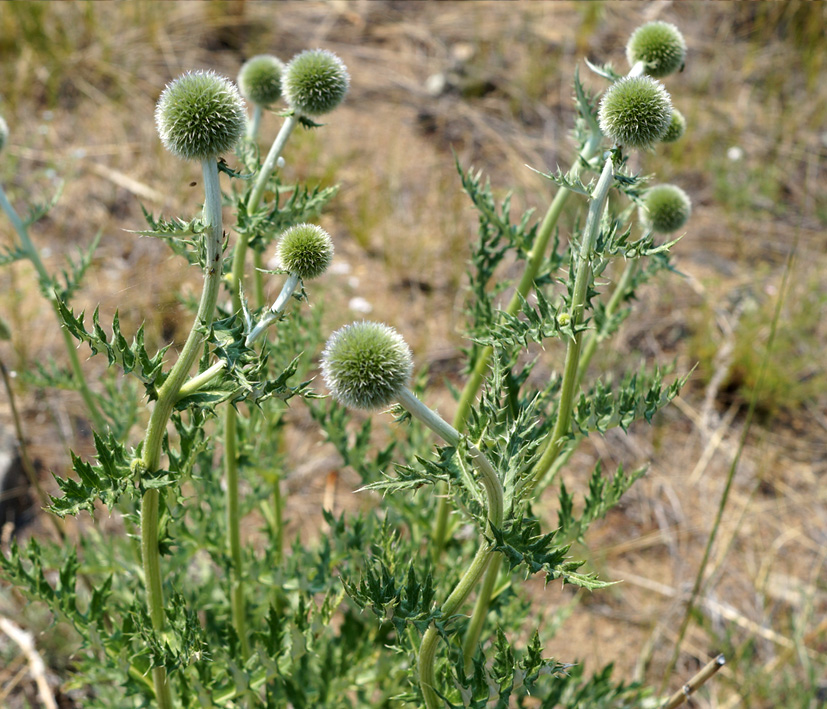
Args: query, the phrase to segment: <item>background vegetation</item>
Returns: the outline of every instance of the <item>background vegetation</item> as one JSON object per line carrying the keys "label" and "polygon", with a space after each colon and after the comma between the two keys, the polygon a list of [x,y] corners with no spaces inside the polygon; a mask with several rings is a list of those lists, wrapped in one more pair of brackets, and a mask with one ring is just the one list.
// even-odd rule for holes
{"label": "background vegetation", "polygon": [[[684,281],[666,280],[642,292],[639,312],[624,325],[617,349],[592,365],[608,369],[652,353],[686,371],[699,364],[679,401],[649,427],[595,441],[579,450],[564,473],[568,489],[582,489],[596,459],[633,468],[651,459],[650,472],[590,535],[592,568],[623,583],[576,604],[549,651],[560,659],[597,667],[614,660],[618,675],[659,685],[743,427],[747,401],[755,388],[788,253],[796,251],[768,376],[758,393],[758,420],[750,431],[700,604],[672,684],[674,688],[719,651],[729,663],[696,702],[696,706],[823,706],[827,692],[827,486],[827,386],[822,350],[827,339],[827,162],[826,6],[822,3],[326,2],[4,3],[0,15],[0,111],[12,130],[0,173],[12,200],[47,200],[60,180],[66,181],[59,203],[31,232],[50,266],[102,235],[87,288],[77,296],[76,308],[100,304],[103,322],[118,308],[125,333],[146,320],[148,348],[180,339],[177,284],[192,276],[158,243],[127,233],[142,224],[141,207],[173,214],[197,211],[201,192],[188,186],[200,176],[162,151],[152,118],[155,101],[168,80],[189,69],[212,68],[234,79],[244,59],[265,51],[287,59],[304,48],[323,46],[341,55],[353,76],[351,94],[323,131],[295,135],[285,171],[324,184],[343,183],[323,222],[336,241],[336,273],[314,288],[330,328],[363,314],[396,325],[431,372],[429,400],[450,418],[453,402],[445,384],[460,384],[454,314],[461,299],[466,256],[477,221],[459,187],[452,150],[462,164],[484,169],[499,192],[515,189],[515,208],[548,205],[549,183],[524,166],[550,171],[570,162],[571,76],[581,56],[625,68],[622,48],[634,27],[653,18],[675,22],[687,38],[689,55],[684,75],[668,87],[689,124],[687,139],[649,159],[648,167],[670,176],[692,196],[695,211],[675,255]],[[290,518],[292,533],[309,538],[323,530],[322,507],[336,512],[373,504],[371,496],[352,494],[356,479],[318,435],[308,412],[298,405],[290,411]],[[18,380],[15,387],[28,441],[48,487],[51,470],[66,470],[69,449],[91,451],[91,437],[76,393],[39,390]],[[1,360],[13,371],[62,353],[61,337],[26,265],[0,271],[0,316],[12,325],[12,341],[0,343]],[[18,648],[0,635],[0,701],[19,706],[26,688]],[[0,586],[0,612],[38,633],[50,620]],[[52,632],[38,646],[58,684],[70,659],[71,645]],[[52,526],[37,512],[23,535],[50,535]],[[9,402],[0,395],[0,426],[11,429]],[[546,597],[537,585],[536,612],[546,611]],[[11,229],[1,223],[0,244],[10,244]],[[88,361],[91,380],[102,362]],[[119,520],[102,521],[117,533]]]}

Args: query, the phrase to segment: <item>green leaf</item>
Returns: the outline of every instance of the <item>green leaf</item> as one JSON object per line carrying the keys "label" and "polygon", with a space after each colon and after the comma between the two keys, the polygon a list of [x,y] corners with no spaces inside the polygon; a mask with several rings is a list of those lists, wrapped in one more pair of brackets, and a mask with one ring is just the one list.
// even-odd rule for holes
{"label": "green leaf", "polygon": [[97,463],[92,464],[81,459],[72,452],[73,468],[79,480],[55,478],[63,496],[58,498],[52,497],[52,504],[49,509],[59,516],[76,515],[83,509],[94,515],[96,500],[100,500],[111,510],[121,497],[134,487],[134,477],[130,466],[133,458],[111,433],[104,439],[97,432],[93,432]]}
{"label": "green leaf", "polygon": [[566,584],[570,584],[591,590],[608,587],[611,583],[599,581],[595,575],[578,573],[577,569],[583,565],[584,561],[573,561],[568,558],[569,544],[555,544],[556,530],[546,534],[540,534],[537,520],[526,517],[521,517],[513,521],[504,529],[492,529],[494,550],[502,553],[510,569],[523,568],[527,576],[537,573],[544,573],[546,585],[553,580],[560,579]]}
{"label": "green leaf", "polygon": [[58,300],[58,312],[65,326],[76,339],[89,345],[93,354],[105,353],[110,365],[116,364],[122,368],[125,373],[132,374],[143,382],[151,399],[155,398],[157,389],[162,384],[165,377],[163,370],[163,358],[169,346],[164,347],[151,358],[144,347],[144,334],[143,325],[139,328],[130,344],[123,335],[120,329],[118,312],[113,316],[112,335],[108,338],[99,321],[99,311],[96,307],[92,320],[93,328],[91,332],[85,328],[83,311],[76,317],[63,301]]}

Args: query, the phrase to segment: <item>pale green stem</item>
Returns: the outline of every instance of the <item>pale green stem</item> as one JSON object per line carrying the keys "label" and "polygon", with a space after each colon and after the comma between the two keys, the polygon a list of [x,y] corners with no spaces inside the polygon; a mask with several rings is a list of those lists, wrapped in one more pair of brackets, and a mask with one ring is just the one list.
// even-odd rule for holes
{"label": "pale green stem", "polygon": [[[575,330],[582,322],[588,288],[591,282],[591,257],[599,232],[601,219],[613,180],[612,157],[608,155],[602,173],[593,192],[576,267],[573,292],[569,311],[571,327]],[[562,449],[571,427],[571,415],[576,386],[582,336],[582,331],[577,331],[568,341],[556,421],[553,431],[550,435],[540,460],[536,463],[526,484],[530,493],[549,470]]]}
{"label": "pale green stem", "polygon": [[[76,344],[71,334],[63,325],[55,295],[51,294],[49,298],[58,318],[74,378],[77,383],[79,392],[84,402],[95,429],[103,431],[106,425],[84,375],[77,352]],[[25,224],[21,219],[7,198],[2,186],[0,186],[0,206],[7,215],[17,233],[24,251],[37,272],[41,290],[47,295],[51,289],[53,281],[43,263],[36,248],[30,238]]]}
{"label": "pale green stem", "polygon": [[[188,373],[198,356],[205,334],[212,321],[221,282],[223,237],[221,206],[221,194],[216,160],[212,158],[202,161],[205,195],[203,215],[205,227],[204,235],[206,256],[204,285],[195,321],[178,359],[161,387],[146,430],[140,464],[142,475],[152,475],[160,468],[163,436],[181,387]],[[141,507],[141,549],[146,588],[148,612],[155,632],[160,636],[164,633],[165,616],[158,541],[159,493],[158,489],[149,489],[143,495]],[[169,709],[173,706],[169,684],[164,667],[155,667],[152,672],[157,706],[161,709]]]}
{"label": "pale green stem", "polygon": [[[503,521],[504,492],[500,480],[490,463],[475,445],[468,443],[468,451],[474,465],[480,474],[480,479],[486,494],[486,511],[487,527],[501,528]],[[494,552],[483,534],[479,548],[471,564],[441,607],[444,618],[450,617],[457,611],[481,578]],[[431,624],[423,636],[418,659],[419,681],[427,709],[436,709],[439,705],[437,696],[434,690],[434,661],[439,635],[435,625]],[[460,442],[459,432],[426,406],[407,388],[403,388],[398,397],[399,403],[410,413],[451,445],[458,446]]]}
{"label": "pale green stem", "polygon": [[[277,299],[268,311],[264,314],[245,340],[245,345],[249,347],[264,334],[266,328],[278,319],[299,283],[299,277],[292,273],[285,283]],[[214,380],[225,368],[226,362],[222,360],[215,363],[201,373],[189,379],[179,390],[179,399],[194,394]]]}
{"label": "pale green stem", "polygon": [[[494,589],[501,565],[501,559],[497,557],[488,569],[466,632],[463,647],[466,674],[470,672],[473,666],[473,657],[490,603],[490,596]],[[489,347],[485,349],[484,367],[477,366],[464,391],[454,424],[458,428],[462,428],[469,409],[471,399],[476,395],[493,349]],[[570,176],[578,176],[581,160],[588,161],[600,145],[602,135],[596,130],[570,171]],[[581,365],[578,370],[576,389],[580,384],[585,368],[593,355],[597,344],[596,338],[592,337],[589,341],[585,355],[581,358]],[[442,531],[438,539],[444,539],[447,523],[447,503],[444,498],[439,503],[437,527]],[[561,186],[548,212],[552,212],[558,199],[564,203],[570,192]],[[642,62],[637,62],[627,76],[638,76],[644,72],[645,66]],[[559,458],[561,447],[557,448],[550,468],[553,473],[562,462]],[[508,314],[515,315],[519,302],[515,302],[516,295],[509,304]],[[548,213],[539,232],[542,233],[548,219]],[[632,279],[628,269],[624,274],[624,279]],[[621,293],[629,286],[625,283],[616,294]],[[556,222],[561,205],[550,228],[552,228]]]}
{"label": "pale green stem", "polygon": [[[547,246],[571,191],[560,186],[539,228],[523,274],[515,292],[505,310],[507,314],[514,315],[518,312],[523,299],[527,298],[539,269],[546,255]],[[462,430],[473,403],[488,369],[488,365],[493,352],[493,347],[487,346],[480,351],[474,368],[461,394],[453,422],[455,428]],[[447,542],[449,507],[450,503],[443,485],[439,491],[440,496],[433,545],[434,557],[438,558]],[[601,134],[593,134],[583,148],[574,162],[568,174],[571,180],[579,176],[584,161],[589,161],[599,148],[602,138]]]}
{"label": "pale green stem", "polygon": [[212,381],[222,372],[226,365],[226,361],[222,360],[215,363],[203,372],[191,378],[179,388],[178,400],[182,399],[197,392]]}
{"label": "pale green stem", "polygon": [[[245,661],[249,656],[249,644],[246,631],[246,614],[243,581],[243,560],[240,539],[239,480],[236,441],[236,431],[237,413],[234,407],[228,406],[225,410],[224,428],[225,432],[225,472],[227,488],[227,539],[231,561],[231,603],[234,626],[241,643],[242,654]],[[275,168],[282,149],[297,123],[295,115],[286,119],[261,168],[249,197],[247,207],[249,212],[255,211],[260,204],[269,178]],[[246,235],[240,235],[234,252],[231,276],[232,306],[234,313],[241,310],[241,290],[244,278],[245,260],[248,243]]]}
{"label": "pale green stem", "polygon": [[[463,644],[465,671],[470,672],[473,665],[473,658],[481,633],[484,622],[490,603],[490,597],[495,585],[500,569],[500,563],[494,562],[488,569],[470,621],[466,633]],[[595,191],[594,199],[600,198],[601,205],[605,203],[605,194],[600,197],[601,190],[605,189],[607,194],[608,188],[611,184],[611,173],[606,186],[600,183],[606,180],[602,174]],[[566,415],[570,417],[570,405],[566,414],[566,409],[558,408],[558,415],[557,424],[560,425],[560,415]],[[592,248],[597,235],[597,230],[591,237],[592,241],[586,252],[587,256]],[[556,447],[550,459],[552,463],[560,452],[560,447]],[[602,211],[601,207],[594,225],[599,229],[599,218]],[[584,243],[580,247],[585,249],[585,243],[588,239],[584,233]],[[586,234],[591,222],[587,219]],[[585,298],[585,289],[580,297]],[[583,252],[581,251],[581,264],[583,261]],[[582,318],[582,305],[579,311]],[[593,212],[589,212],[589,220]],[[557,194],[564,193],[562,189]],[[575,286],[575,295],[578,292]],[[607,165],[611,162],[609,158]],[[604,176],[606,171],[604,166]]]}
{"label": "pale green stem", "polygon": [[586,342],[583,347],[578,368],[576,384],[576,388],[580,387],[591,360],[595,353],[600,342],[606,337],[605,330],[611,319],[626,296],[637,269],[638,261],[635,259],[627,262],[620,280],[617,285],[605,308],[604,321],[604,327],[599,331],[590,331]]}
{"label": "pale green stem", "polygon": [[492,560],[486,571],[469,623],[467,627],[463,644],[464,670],[467,676],[472,671],[474,655],[489,608],[490,604],[502,564],[502,555],[496,555]]}
{"label": "pale green stem", "polygon": [[249,120],[247,126],[247,137],[251,140],[257,140],[262,116],[262,108],[259,104],[253,103],[253,111],[252,116]]}
{"label": "pale green stem", "polygon": [[264,307],[265,300],[263,272],[264,264],[262,251],[254,250],[253,255],[253,263],[254,269],[253,273],[254,283],[254,296],[257,309]]}
{"label": "pale green stem", "polygon": [[299,276],[294,273],[290,273],[278,297],[269,310],[264,314],[248,336],[245,343],[248,347],[257,339],[259,338],[269,325],[276,321],[285,308],[300,282]]}

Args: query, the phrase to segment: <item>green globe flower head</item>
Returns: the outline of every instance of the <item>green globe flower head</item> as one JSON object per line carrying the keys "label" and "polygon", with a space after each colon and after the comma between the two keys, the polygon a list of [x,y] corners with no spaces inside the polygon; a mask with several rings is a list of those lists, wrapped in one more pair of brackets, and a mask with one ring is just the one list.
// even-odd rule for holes
{"label": "green globe flower head", "polygon": [[316,278],[326,271],[331,262],[334,250],[331,237],[325,230],[318,226],[310,224],[300,224],[290,228],[283,233],[277,245],[277,255],[280,266],[286,271],[298,275],[302,280]]}
{"label": "green globe flower head", "polygon": [[241,68],[238,78],[238,86],[243,97],[254,104],[265,107],[271,105],[280,99],[282,94],[282,74],[284,70],[284,65],[277,57],[270,55],[257,55],[245,62]]}
{"label": "green globe flower head", "polygon": [[377,322],[363,321],[350,324],[333,333],[329,339],[322,356],[322,373],[328,387],[335,398],[344,405],[352,408],[374,410],[387,407],[397,399],[402,389],[407,386],[413,367],[411,351],[399,333],[389,326]]}
{"label": "green globe flower head", "polygon": [[204,160],[214,158],[232,149],[246,130],[246,113],[243,101],[235,85],[229,80],[210,71],[189,72],[173,81],[163,90],[156,107],[155,116],[158,133],[165,148],[175,155],[185,160]]}
{"label": "green globe flower head", "polygon": [[330,112],[342,102],[349,88],[350,77],[344,64],[338,56],[326,50],[318,49],[305,51],[297,55],[288,63],[283,76],[283,90],[286,101],[295,112],[301,115],[312,117]]}
{"label": "green globe flower head", "polygon": [[670,96],[661,83],[647,76],[621,78],[606,90],[600,103],[598,114],[600,127],[603,133],[618,145],[630,148],[645,149],[660,141],[667,131],[671,120],[672,109]]}
{"label": "green globe flower head", "polygon": [[637,28],[628,41],[626,49],[627,58],[630,66],[634,66],[639,60],[645,64],[647,75],[658,78],[666,76],[681,68],[684,64],[686,53],[686,44],[682,34],[674,24],[658,21],[648,23]]}
{"label": "green globe flower head", "polygon": [[0,118],[0,151],[2,151],[7,143],[9,135],[9,130],[8,125],[5,120],[1,115]]}
{"label": "green globe flower head", "polygon": [[672,184],[655,185],[646,191],[643,198],[646,210],[641,212],[641,220],[655,232],[668,233],[676,231],[684,226],[688,220],[691,213],[691,200],[684,190]]}
{"label": "green globe flower head", "polygon": [[681,138],[684,134],[686,129],[686,120],[682,113],[673,107],[672,114],[669,127],[664,135],[661,139],[662,142],[669,143],[675,142]]}

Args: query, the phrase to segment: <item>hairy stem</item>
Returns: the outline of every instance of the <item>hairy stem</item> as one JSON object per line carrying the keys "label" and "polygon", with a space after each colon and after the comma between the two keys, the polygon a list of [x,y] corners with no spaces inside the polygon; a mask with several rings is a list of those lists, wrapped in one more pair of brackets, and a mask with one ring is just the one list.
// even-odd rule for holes
{"label": "hairy stem", "polygon": [[[237,411],[233,406],[226,406],[224,420],[225,442],[224,464],[227,489],[227,541],[232,565],[231,582],[231,599],[233,623],[241,643],[242,654],[245,660],[249,657],[249,644],[246,631],[246,609],[243,579],[243,560],[240,537],[239,480],[236,437]],[[279,156],[298,120],[292,115],[286,119],[261,168],[249,197],[247,207],[249,212],[255,211],[260,204],[269,178],[275,168]],[[237,242],[234,253],[231,274],[232,308],[235,313],[241,310],[241,292],[244,280],[245,260],[248,243],[246,236],[242,235]]]}
{"label": "hairy stem", "polygon": [[[488,527],[501,527],[503,522],[504,492],[498,475],[487,459],[476,446],[468,443],[468,451],[474,465],[477,469],[486,495],[486,518]],[[494,553],[487,540],[483,535],[476,555],[456,586],[440,608],[446,619],[456,612],[479,581]],[[437,709],[439,705],[437,696],[434,690],[434,662],[439,634],[433,622],[424,634],[420,648],[418,663],[419,681],[427,709]],[[399,403],[415,417],[451,445],[456,446],[461,442],[459,432],[426,406],[408,389],[403,389],[399,396]]]}
{"label": "hairy stem", "polygon": [[[570,194],[570,190],[560,187],[548,209],[539,228],[523,274],[515,292],[504,311],[510,315],[515,315],[520,308],[521,300],[526,298],[533,286],[534,280],[545,257],[549,241]],[[484,379],[494,348],[488,345],[480,351],[477,361],[462,391],[453,421],[454,427],[459,430],[463,429],[472,405]],[[450,511],[450,502],[443,488],[441,489],[433,545],[434,556],[439,557],[448,539],[448,518]],[[583,162],[590,160],[599,148],[602,136],[595,132],[577,156],[568,174],[571,179],[578,177],[581,171]]]}
{"label": "hairy stem", "polygon": [[57,316],[70,362],[70,366],[80,394],[84,402],[93,425],[97,430],[105,430],[106,424],[87,382],[81,366],[75,342],[72,336],[64,326],[60,315],[55,295],[51,291],[54,285],[54,281],[48,273],[42,261],[36,248],[30,238],[25,224],[21,219],[9,201],[2,187],[0,185],[0,206],[7,215],[17,233],[24,251],[37,272],[41,290],[50,301]]}
{"label": "hairy stem", "polygon": [[[212,321],[221,281],[223,238],[220,186],[216,159],[201,161],[205,190],[204,217],[205,230],[204,234],[206,259],[204,284],[194,324],[175,364],[158,392],[158,398],[151,414],[144,439],[140,466],[142,474],[150,476],[160,469],[163,436],[181,387],[198,356],[205,334]],[[141,505],[141,549],[146,588],[148,612],[155,632],[160,636],[164,631],[165,619],[158,533],[160,498],[158,489],[149,489],[143,494]],[[157,667],[152,670],[157,705],[162,709],[171,709],[173,703],[164,667]]]}
{"label": "hairy stem", "polygon": [[582,331],[575,331],[582,322],[588,288],[591,282],[591,257],[598,235],[602,216],[613,179],[612,157],[608,156],[599,180],[593,192],[576,266],[573,292],[569,311],[571,327],[575,332],[568,342],[556,421],[553,431],[549,437],[540,460],[535,464],[527,484],[530,493],[542,479],[551,467],[562,449],[571,429],[571,415],[578,376]]}
{"label": "hairy stem", "polygon": [[626,296],[637,269],[638,259],[627,262],[622,275],[611,296],[605,308],[604,321],[604,327],[599,331],[590,331],[582,351],[577,373],[576,388],[580,386],[590,363],[600,342],[606,337],[606,331],[611,319]]}

